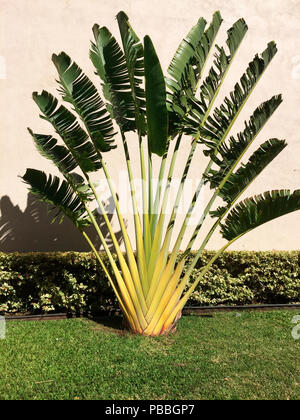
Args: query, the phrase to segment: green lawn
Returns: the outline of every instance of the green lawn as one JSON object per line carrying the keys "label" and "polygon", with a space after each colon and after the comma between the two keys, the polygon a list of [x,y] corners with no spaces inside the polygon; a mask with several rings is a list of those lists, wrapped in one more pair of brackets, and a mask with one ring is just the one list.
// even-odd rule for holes
{"label": "green lawn", "polygon": [[181,317],[176,333],[165,337],[154,338],[131,335],[118,329],[118,321],[112,323],[108,318],[99,323],[84,319],[35,322],[13,321],[7,322],[7,338],[0,341],[0,399],[300,399],[300,340],[293,340],[291,333],[293,326],[291,319],[300,311],[285,311],[253,312],[244,312],[216,313],[209,315]]}

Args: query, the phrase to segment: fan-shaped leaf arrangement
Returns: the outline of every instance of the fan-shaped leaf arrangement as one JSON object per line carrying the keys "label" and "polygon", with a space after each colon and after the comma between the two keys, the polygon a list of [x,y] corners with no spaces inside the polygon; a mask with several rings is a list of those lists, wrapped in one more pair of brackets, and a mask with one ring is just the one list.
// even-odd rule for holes
{"label": "fan-shaped leaf arrangement", "polygon": [[[245,129],[233,137],[230,133],[240,113],[277,51],[275,43],[271,41],[260,55],[256,55],[218,107],[214,105],[248,28],[243,18],[239,19],[227,32],[227,39],[224,46],[214,45],[222,20],[220,13],[216,11],[209,26],[204,18],[200,18],[180,44],[168,68],[168,77],[164,76],[153,42],[149,36],[145,36],[142,43],[132,28],[127,15],[121,11],[117,17],[122,42],[121,46],[107,28],[94,25],[90,57],[101,83],[102,93],[66,53],[54,54],[52,59],[58,73],[59,92],[66,107],[48,92],[34,93],[33,98],[40,110],[42,118],[51,124],[60,141],[48,134],[37,134],[29,130],[38,151],[58,168],[63,178],[28,168],[23,178],[31,192],[58,209],[59,221],[66,215],[70,218],[86,238],[108,277],[130,329],[137,333],[154,336],[166,333],[174,328],[184,306],[200,280],[208,271],[214,261],[230,244],[249,231],[271,220],[300,209],[300,191],[276,190],[238,201],[250,184],[286,146],[286,142],[275,138],[267,139],[257,147],[245,164],[242,159],[282,100],[281,95],[275,95],[258,106],[245,124]],[[102,155],[120,145],[124,152],[124,162],[128,172],[135,230],[135,253],[132,239],[128,235],[116,192]],[[178,213],[178,208],[192,161],[201,157],[196,149],[202,150],[204,159],[207,163],[172,248],[170,246]],[[114,202],[127,253],[122,253],[104,206],[88,174],[97,171],[102,171],[108,183]],[[199,277],[186,289],[190,275],[211,236],[218,227],[227,242],[203,269]],[[142,184],[143,211],[139,214],[130,153],[126,137],[128,131],[134,131],[137,136]],[[188,224],[204,184],[210,185],[212,193],[184,252],[178,255]],[[191,149],[182,171],[177,194],[168,221],[166,213],[171,183],[179,152],[182,147]],[[88,224],[95,227],[113,270],[114,276],[110,275],[98,252],[85,231]],[[94,199],[97,203],[105,220],[117,256],[115,260],[98,225],[96,213],[90,209]],[[207,235],[203,238],[192,262],[187,266],[186,255],[195,243],[201,228],[209,215],[215,218]],[[154,154],[160,160],[159,181],[155,189],[152,180],[155,175],[152,163]],[[211,68],[205,69],[211,53],[214,57]],[[216,198],[223,200],[223,205],[215,207]]]}

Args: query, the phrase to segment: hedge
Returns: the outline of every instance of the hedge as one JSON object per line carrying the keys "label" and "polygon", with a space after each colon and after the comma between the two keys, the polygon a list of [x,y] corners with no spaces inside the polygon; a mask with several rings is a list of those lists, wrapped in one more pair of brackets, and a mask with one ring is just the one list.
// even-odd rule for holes
{"label": "hedge", "polygon": [[[117,308],[116,300],[102,270],[92,253],[69,252],[63,253],[0,253],[0,313],[44,313],[55,312],[88,313],[95,314],[105,310],[113,310]],[[186,306],[197,305],[234,305],[266,303],[299,303],[300,297],[299,252],[258,252],[232,251],[225,253],[217,259],[210,270],[202,280],[188,302]],[[214,251],[206,251],[192,273],[191,280],[195,279],[202,267],[213,255]],[[189,259],[193,257],[192,252]]]}

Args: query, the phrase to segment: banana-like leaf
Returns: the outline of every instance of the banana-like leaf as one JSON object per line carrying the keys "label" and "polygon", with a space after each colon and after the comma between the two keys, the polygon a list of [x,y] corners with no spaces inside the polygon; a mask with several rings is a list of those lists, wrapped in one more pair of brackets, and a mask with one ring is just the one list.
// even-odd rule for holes
{"label": "banana-like leaf", "polygon": [[241,236],[255,228],[267,222],[279,217],[300,209],[300,190],[296,190],[292,193],[288,190],[274,190],[244,200],[236,205],[231,211],[222,225],[221,223],[221,233],[223,237],[229,241],[231,241]]}
{"label": "banana-like leaf", "polygon": [[78,174],[74,172],[72,172],[78,165],[72,154],[65,146],[61,145],[57,145],[57,140],[50,135],[36,134],[31,131],[33,130],[27,129],[32,136],[36,146],[41,155],[50,160],[55,164],[61,173],[62,173],[73,189],[73,190],[81,200],[85,202],[90,201],[93,199],[92,191],[89,185],[84,183],[84,178]]}
{"label": "banana-like leaf", "polygon": [[144,44],[145,80],[146,104],[148,135],[148,147],[150,152],[162,156],[166,150],[168,135],[168,116],[166,102],[166,87],[164,78],[160,63],[151,40],[147,35],[144,39]]}
{"label": "banana-like leaf", "polygon": [[92,47],[90,51],[90,57],[102,81],[103,94],[109,102],[108,110],[110,111],[112,116],[116,121],[123,132],[131,131],[136,129],[135,108],[125,56],[116,40],[105,26],[100,28],[97,24],[93,26],[93,31],[95,38],[95,43],[92,43]]}
{"label": "banana-like leaf", "polygon": [[[189,84],[193,81],[189,80],[189,69],[192,65],[192,57],[195,64],[195,56],[197,48],[200,50],[202,37],[203,36],[206,24],[206,20],[201,17],[198,21],[196,25],[192,27],[192,28],[186,36],[181,42],[177,49],[175,54],[168,68],[168,72],[176,82],[176,86],[183,88],[187,84]],[[217,13],[218,20],[220,25],[221,21],[221,17],[219,13]],[[170,81],[170,88],[174,88],[175,84]],[[198,65],[198,73],[200,73],[200,63]],[[204,53],[202,56],[198,55],[203,59]],[[194,84],[195,82],[195,73],[194,75]]]}
{"label": "banana-like leaf", "polygon": [[228,68],[233,59],[235,54],[239,47],[248,29],[248,28],[244,19],[240,18],[233,25],[227,32],[227,38],[226,43],[230,54],[226,54],[224,47],[220,47],[216,45],[217,53],[214,55],[215,59],[207,77],[200,88],[201,95],[210,102],[212,99],[220,83],[220,81]]}
{"label": "banana-like leaf", "polygon": [[214,41],[222,22],[220,12],[216,12],[208,29],[204,32],[206,21],[202,18],[199,19],[197,24],[190,31],[180,44],[168,68],[168,72],[173,78],[166,78],[167,87],[171,90],[168,94],[168,107],[170,123],[170,131],[173,135],[177,133],[181,126],[184,127],[183,120],[195,100],[194,96],[206,62],[209,54],[213,46]]}
{"label": "banana-like leaf", "polygon": [[253,181],[268,165],[287,145],[286,140],[270,139],[262,144],[251,156],[246,164],[242,164],[238,170],[234,173],[232,173],[218,194],[229,205],[225,206],[220,206],[217,210],[209,212],[212,217],[221,217],[224,213],[228,211],[231,205],[248,187]]}
{"label": "banana-like leaf", "polygon": [[142,136],[146,134],[146,123],[145,119],[146,113],[145,92],[142,86],[144,73],[144,55],[143,46],[140,40],[130,25],[128,16],[122,11],[117,14],[117,19],[122,40],[123,48],[127,66],[131,88],[136,107],[136,120],[139,132]]}
{"label": "banana-like leaf", "polygon": [[194,94],[199,80],[202,74],[203,69],[208,56],[213,44],[215,38],[222,22],[222,19],[219,11],[214,13],[211,24],[205,32],[206,21],[202,18],[200,18],[195,26],[190,31],[180,44],[168,68],[168,72],[172,77],[174,79],[167,79],[167,85],[177,98],[184,91],[185,94]]}
{"label": "banana-like leaf", "polygon": [[87,173],[95,171],[102,167],[94,145],[88,139],[88,135],[80,126],[77,121],[75,116],[66,108],[62,105],[58,107],[58,101],[49,93],[45,91],[42,91],[41,95],[36,92],[33,93],[33,98],[44,115],[42,117],[51,123],[64,142],[78,164],[83,171]]}
{"label": "banana-like leaf", "polygon": [[222,142],[224,138],[230,129],[232,124],[250,95],[260,77],[265,70],[277,51],[276,44],[272,41],[263,52],[260,58],[257,54],[249,64],[249,65],[246,71],[242,76],[239,83],[236,84],[233,91],[224,100],[220,107],[216,108],[213,113],[213,115],[208,117],[207,121],[200,131],[201,137],[204,141],[208,139],[211,143],[211,148],[214,152]]}
{"label": "banana-like leaf", "polygon": [[58,55],[53,54],[52,59],[57,69],[59,76],[59,82],[61,87],[60,91],[64,100],[72,104],[82,119],[87,129],[91,139],[98,151],[105,152],[117,147],[113,145],[113,139],[114,133],[112,121],[108,112],[95,86],[79,67],[66,53],[62,52]]}
{"label": "banana-like leaf", "polygon": [[209,111],[211,106],[226,75],[237,51],[248,29],[245,21],[241,18],[233,24],[233,25],[227,32],[227,38],[226,42],[229,53],[227,54],[224,47],[216,46],[217,51],[214,56],[214,61],[207,76],[200,87],[200,98],[198,99],[190,97],[188,102],[190,110],[187,116],[184,120],[184,132],[187,134],[197,135],[199,128],[202,124],[203,119]]}
{"label": "banana-like leaf", "polygon": [[282,99],[281,95],[273,96],[273,97],[256,108],[254,112],[250,118],[249,123],[245,122],[245,129],[237,135],[237,139],[231,136],[227,144],[225,141],[218,149],[218,155],[215,155],[215,142],[211,141],[202,140],[203,143],[210,148],[204,151],[204,155],[211,156],[212,161],[220,168],[216,169],[211,169],[204,175],[205,181],[210,183],[210,188],[217,188],[226,175],[230,170],[241,158],[249,146],[253,141],[271,116],[281,103]]}
{"label": "banana-like leaf", "polygon": [[36,134],[32,130],[28,128],[28,130],[31,135],[33,139],[37,149],[40,153],[40,154],[53,162],[61,172],[67,174],[74,170],[78,165],[76,161],[73,157],[71,153],[65,146],[57,144],[57,140],[50,135]]}
{"label": "banana-like leaf", "polygon": [[65,180],[61,181],[58,177],[51,175],[47,175],[41,171],[33,169],[27,169],[25,175],[21,178],[29,185],[29,189],[33,194],[38,196],[41,201],[49,203],[59,209],[58,214],[53,218],[53,222],[61,212],[62,213],[70,218],[77,227],[81,229],[90,224],[85,207],[82,203],[69,184]]}

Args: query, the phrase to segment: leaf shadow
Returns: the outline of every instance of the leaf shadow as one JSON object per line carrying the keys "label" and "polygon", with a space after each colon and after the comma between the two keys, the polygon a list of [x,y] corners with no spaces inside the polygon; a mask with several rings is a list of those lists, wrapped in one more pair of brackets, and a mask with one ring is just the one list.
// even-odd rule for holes
{"label": "leaf shadow", "polygon": [[[62,223],[55,222],[51,223],[54,213],[49,211],[51,207],[48,205],[39,201],[30,193],[28,193],[26,209],[23,212],[18,205],[14,205],[9,196],[3,196],[0,200],[0,252],[52,252],[59,251],[63,252],[67,251],[90,252],[91,249],[79,230],[73,224],[69,219],[65,217]],[[99,215],[98,219],[98,223],[109,247],[113,252],[114,248],[103,216]],[[102,250],[100,240],[93,226],[90,226],[85,230],[95,246],[97,250]],[[113,199],[110,198],[106,207],[108,217],[111,223],[114,213],[114,208]],[[122,240],[122,234],[120,230],[115,233],[118,243],[121,244]]]}

